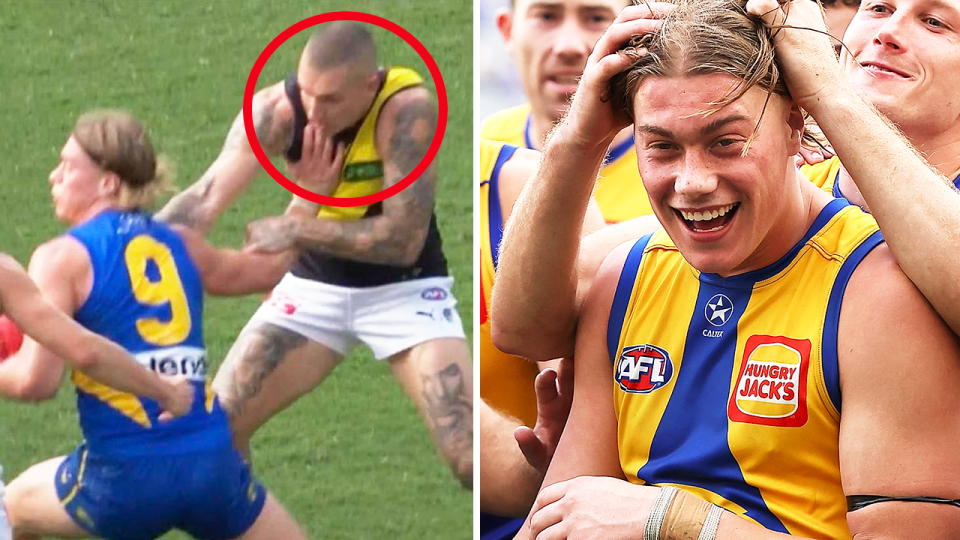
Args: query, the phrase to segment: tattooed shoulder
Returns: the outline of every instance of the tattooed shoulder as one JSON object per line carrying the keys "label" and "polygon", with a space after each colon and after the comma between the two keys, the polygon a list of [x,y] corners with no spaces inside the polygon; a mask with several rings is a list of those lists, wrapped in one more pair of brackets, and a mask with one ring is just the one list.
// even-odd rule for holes
{"label": "tattooed shoulder", "polygon": [[[252,118],[256,135],[259,143],[266,153],[270,155],[277,155],[286,151],[291,143],[293,136],[293,128],[292,113],[284,95],[282,83],[260,90],[254,97],[252,104]],[[246,150],[250,148],[244,123],[242,110],[235,119],[231,127],[222,151]]]}
{"label": "tattooed shoulder", "polygon": [[437,128],[438,114],[437,104],[425,89],[419,87],[402,91],[388,101],[382,113],[388,118],[381,127],[383,136],[378,138],[385,143],[385,156],[396,168],[396,173],[402,178],[412,172],[423,158],[430,146]]}

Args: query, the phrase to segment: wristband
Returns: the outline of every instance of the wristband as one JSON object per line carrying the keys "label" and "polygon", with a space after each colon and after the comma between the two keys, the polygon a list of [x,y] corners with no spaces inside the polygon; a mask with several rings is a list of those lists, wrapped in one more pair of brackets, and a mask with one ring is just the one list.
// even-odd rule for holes
{"label": "wristband", "polygon": [[722,508],[714,504],[711,508],[698,538],[698,540],[716,540],[716,536],[721,516],[723,512]]}
{"label": "wristband", "polygon": [[658,540],[667,512],[671,504],[679,489],[673,486],[666,486],[661,488],[659,493],[652,506],[647,518],[643,536],[643,540]]}

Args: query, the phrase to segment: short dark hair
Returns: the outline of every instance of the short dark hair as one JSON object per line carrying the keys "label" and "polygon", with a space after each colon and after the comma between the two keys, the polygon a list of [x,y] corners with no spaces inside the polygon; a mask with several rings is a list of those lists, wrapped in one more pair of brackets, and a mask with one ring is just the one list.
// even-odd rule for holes
{"label": "short dark hair", "polygon": [[311,66],[318,70],[341,66],[348,63],[362,67],[377,69],[377,55],[376,46],[372,34],[364,25],[350,22],[335,22],[323,25],[315,31],[306,44],[304,51],[308,56]]}

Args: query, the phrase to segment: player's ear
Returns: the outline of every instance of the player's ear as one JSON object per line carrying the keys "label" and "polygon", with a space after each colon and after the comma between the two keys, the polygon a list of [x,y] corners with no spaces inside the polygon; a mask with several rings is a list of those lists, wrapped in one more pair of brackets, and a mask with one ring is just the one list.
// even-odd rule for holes
{"label": "player's ear", "polygon": [[100,194],[109,197],[119,197],[122,186],[122,182],[120,178],[116,173],[107,171],[101,178],[99,185]]}
{"label": "player's ear", "polygon": [[791,130],[791,135],[790,144],[795,146],[794,153],[798,152],[801,143],[805,125],[803,112],[795,102],[791,102],[791,107],[788,114],[788,123]]}
{"label": "player's ear", "polygon": [[511,48],[511,43],[513,16],[513,10],[508,7],[499,7],[495,13],[495,19],[497,27],[500,33],[505,46],[509,51]]}

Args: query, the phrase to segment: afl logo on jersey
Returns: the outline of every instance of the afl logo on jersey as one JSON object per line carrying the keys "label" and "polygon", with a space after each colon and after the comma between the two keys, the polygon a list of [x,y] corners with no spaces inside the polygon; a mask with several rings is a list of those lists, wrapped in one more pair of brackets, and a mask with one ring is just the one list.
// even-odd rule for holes
{"label": "afl logo on jersey", "polygon": [[642,394],[649,393],[666,385],[671,379],[674,371],[669,353],[662,348],[647,344],[639,346],[628,346],[623,349],[618,360],[615,375],[620,388],[626,392]]}
{"label": "afl logo on jersey", "polygon": [[448,296],[446,291],[439,287],[433,287],[424,290],[421,294],[421,297],[425,300],[430,300],[434,301],[445,300]]}
{"label": "afl logo on jersey", "polygon": [[705,307],[705,315],[707,320],[711,325],[719,327],[724,325],[733,316],[733,303],[726,295],[718,294],[709,299]]}

